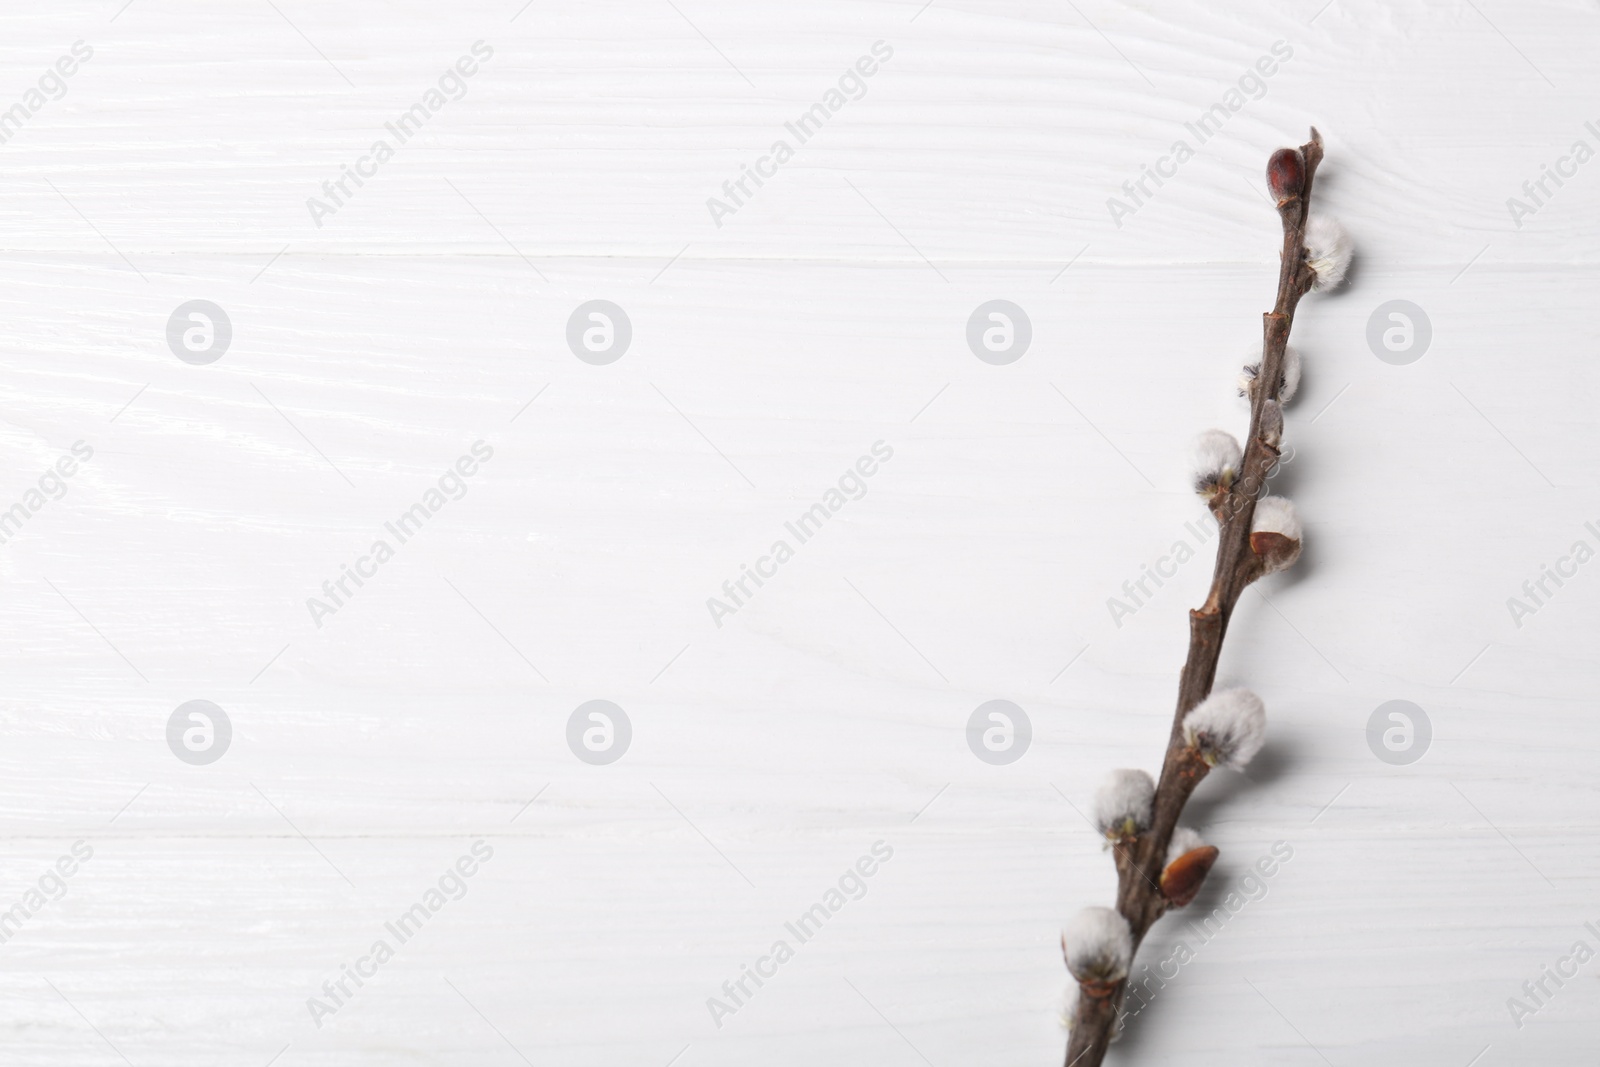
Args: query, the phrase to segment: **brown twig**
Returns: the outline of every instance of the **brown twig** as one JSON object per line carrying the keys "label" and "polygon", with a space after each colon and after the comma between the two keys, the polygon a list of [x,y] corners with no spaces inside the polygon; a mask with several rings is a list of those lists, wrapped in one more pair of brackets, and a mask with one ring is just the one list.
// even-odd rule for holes
{"label": "brown twig", "polygon": [[[1134,952],[1150,928],[1172,906],[1159,886],[1170,841],[1186,802],[1211,767],[1186,743],[1182,726],[1185,716],[1211,693],[1228,621],[1243,589],[1265,571],[1262,559],[1252,548],[1250,534],[1257,501],[1279,457],[1277,429],[1281,424],[1278,396],[1287,343],[1297,305],[1316,279],[1304,256],[1309,205],[1315,171],[1322,158],[1321,138],[1313,127],[1310,141],[1299,148],[1304,175],[1291,174],[1287,183],[1293,194],[1280,198],[1277,206],[1283,229],[1283,249],[1276,301],[1273,310],[1265,314],[1262,362],[1252,398],[1250,428],[1239,476],[1211,505],[1220,527],[1213,581],[1204,606],[1190,612],[1190,648],[1180,678],[1175,718],[1155,795],[1150,829],[1117,844],[1113,851],[1119,880],[1116,908],[1129,924]],[[1066,1067],[1099,1067],[1113,1035],[1128,981],[1124,979],[1093,990],[1081,986],[1066,1057]]]}

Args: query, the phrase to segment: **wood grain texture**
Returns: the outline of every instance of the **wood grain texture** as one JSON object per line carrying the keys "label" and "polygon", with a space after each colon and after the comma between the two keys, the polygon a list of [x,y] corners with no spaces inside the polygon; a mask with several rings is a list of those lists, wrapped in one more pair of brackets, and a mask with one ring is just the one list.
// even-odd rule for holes
{"label": "wood grain texture", "polygon": [[[1140,962],[1193,951],[1107,1063],[1566,1063],[1592,1050],[1600,961],[1587,964],[1518,1028],[1505,1003],[1600,923],[1600,794],[1593,781],[1600,564],[1584,564],[1518,625],[1506,603],[1600,524],[1592,316],[1600,163],[1585,163],[1517,228],[1505,202],[1594,132],[1593,10],[1575,3],[1091,4],[626,2],[609,5],[244,2],[113,1],[10,8],[0,14],[0,115],[79,39],[95,53],[0,149],[0,513],[81,439],[95,454],[0,549],[0,915],[80,839],[95,853],[0,949],[0,1036],[6,1064],[588,1064],[1055,1063],[1062,1047],[1060,920],[1113,894],[1112,864],[1082,818],[1101,773],[1160,752],[1207,549],[1118,624],[1106,603],[1202,521],[1181,457],[1199,429],[1245,426],[1231,378],[1253,344],[1278,263],[1260,161],[1315,123],[1328,143],[1317,199],[1353,231],[1359,257],[1347,292],[1307,298],[1294,333],[1308,360],[1277,479],[1307,523],[1306,557],[1241,600],[1219,676],[1266,699],[1270,742],[1248,776],[1212,775],[1189,813],[1223,854],[1195,908],[1210,912],[1280,840],[1294,855],[1204,944],[1179,917],[1154,928]],[[481,439],[495,456],[320,629],[305,603]],[[306,1005],[480,839],[495,856],[320,1029]],[[719,628],[705,606],[879,440],[894,450],[865,488]],[[320,229],[305,206],[480,39],[495,55]],[[880,40],[894,56],[720,228],[705,205]],[[880,840],[894,857],[720,1029],[706,1006]],[[1280,40],[1294,55],[1119,228],[1106,207]],[[226,708],[235,736],[220,762],[188,767],[166,747],[167,718],[192,698]],[[1001,297],[1027,309],[1033,345],[1008,367],[979,362],[964,338],[973,308]],[[611,366],[581,363],[563,337],[573,309],[597,297],[626,308],[634,341]],[[626,708],[634,739],[620,762],[589,767],[567,748],[568,715],[592,698]],[[1022,760],[990,767],[967,749],[967,718],[991,698],[1026,708],[1034,737]],[[194,367],[167,349],[168,316],[194,298],[226,308],[235,338],[221,361]],[[1393,767],[1368,749],[1368,717],[1392,698],[1425,708],[1434,739],[1419,763]],[[1387,365],[1367,346],[1368,319],[1395,298],[1424,308],[1434,339],[1419,362]]]}

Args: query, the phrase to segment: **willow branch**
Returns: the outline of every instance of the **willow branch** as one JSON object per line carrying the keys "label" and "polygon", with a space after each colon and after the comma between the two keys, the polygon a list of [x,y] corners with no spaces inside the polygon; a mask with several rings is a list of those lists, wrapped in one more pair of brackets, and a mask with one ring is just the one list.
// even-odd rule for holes
{"label": "willow branch", "polygon": [[[1305,256],[1309,206],[1314,176],[1323,154],[1320,136],[1313,127],[1310,141],[1298,148],[1298,161],[1285,156],[1286,176],[1269,173],[1277,192],[1287,188],[1276,204],[1284,230],[1281,265],[1274,308],[1264,315],[1262,361],[1252,394],[1250,426],[1238,478],[1211,502],[1220,530],[1210,593],[1202,606],[1190,612],[1190,645],[1180,679],[1174,721],[1154,798],[1150,828],[1113,846],[1119,881],[1116,909],[1128,923],[1134,953],[1153,924],[1173,905],[1161,888],[1165,859],[1183,807],[1211,766],[1185,741],[1184,718],[1211,693],[1226,631],[1234,608],[1245,587],[1265,572],[1262,559],[1250,544],[1256,504],[1280,456],[1282,417],[1278,399],[1288,340],[1297,304],[1317,279]],[[1126,975],[1115,982],[1081,982],[1065,1067],[1099,1067],[1113,1035],[1128,982]],[[1304,169],[1292,173],[1295,161]]]}

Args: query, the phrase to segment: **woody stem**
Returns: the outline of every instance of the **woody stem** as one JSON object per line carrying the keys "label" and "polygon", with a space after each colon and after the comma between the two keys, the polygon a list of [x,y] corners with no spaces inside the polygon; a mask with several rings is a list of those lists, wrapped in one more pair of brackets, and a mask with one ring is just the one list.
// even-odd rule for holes
{"label": "woody stem", "polygon": [[[1256,503],[1279,456],[1278,448],[1262,438],[1263,414],[1268,402],[1278,398],[1287,343],[1298,301],[1311,287],[1314,276],[1303,255],[1313,177],[1323,155],[1320,136],[1313,127],[1310,141],[1301,146],[1305,175],[1298,194],[1281,200],[1277,206],[1283,229],[1283,245],[1277,294],[1273,310],[1265,314],[1262,361],[1251,405],[1250,429],[1239,477],[1212,506],[1220,527],[1212,585],[1203,607],[1190,611],[1190,645],[1180,677],[1176,710],[1154,802],[1151,828],[1117,849],[1118,886],[1117,909],[1130,925],[1134,952],[1169,905],[1158,886],[1170,840],[1186,802],[1209,768],[1184,744],[1182,724],[1185,716],[1211,693],[1230,616],[1244,588],[1262,572],[1249,540]],[[1065,1061],[1066,1067],[1099,1067],[1109,1044],[1128,983],[1125,977],[1108,997],[1079,994]]]}

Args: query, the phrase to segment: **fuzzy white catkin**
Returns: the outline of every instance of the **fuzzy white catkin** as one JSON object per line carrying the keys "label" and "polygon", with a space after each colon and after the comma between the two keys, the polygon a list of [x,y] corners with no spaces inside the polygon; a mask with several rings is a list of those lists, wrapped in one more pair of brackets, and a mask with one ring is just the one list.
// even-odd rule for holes
{"label": "fuzzy white catkin", "polygon": [[1156,783],[1147,772],[1137,769],[1119,769],[1111,772],[1097,791],[1094,802],[1095,824],[1104,836],[1116,838],[1145,831],[1150,827]]}
{"label": "fuzzy white catkin", "polygon": [[1276,533],[1295,541],[1302,541],[1302,526],[1294,506],[1288,499],[1277,496],[1265,496],[1257,502],[1252,521],[1252,533]]}
{"label": "fuzzy white catkin", "polygon": [[1210,487],[1230,484],[1236,475],[1242,460],[1242,449],[1234,436],[1220,429],[1210,429],[1197,436],[1191,448],[1191,461],[1197,490],[1203,493]]}
{"label": "fuzzy white catkin", "polygon": [[1352,258],[1353,248],[1349,234],[1337,220],[1317,215],[1308,221],[1305,238],[1305,251],[1306,261],[1315,274],[1313,291],[1324,291],[1337,287],[1344,279]]}
{"label": "fuzzy white catkin", "polygon": [[1131,931],[1125,918],[1114,910],[1103,907],[1087,907],[1074,914],[1064,926],[1062,940],[1067,966],[1072,975],[1080,981],[1115,982],[1126,976],[1132,955]]}
{"label": "fuzzy white catkin", "polygon": [[[1301,379],[1303,357],[1299,349],[1289,344],[1285,349],[1280,380],[1278,399],[1280,403],[1288,403],[1296,393]],[[1249,397],[1260,374],[1261,359],[1257,358],[1244,365],[1238,378],[1238,396]]]}
{"label": "fuzzy white catkin", "polygon": [[1246,689],[1238,688],[1214,692],[1187,714],[1183,724],[1185,738],[1188,744],[1198,750],[1207,763],[1241,770],[1264,745],[1266,726],[1264,706],[1258,695]]}
{"label": "fuzzy white catkin", "polygon": [[1205,842],[1196,830],[1186,827],[1178,827],[1172,835],[1165,863],[1169,865],[1177,859],[1191,851],[1205,846]]}

